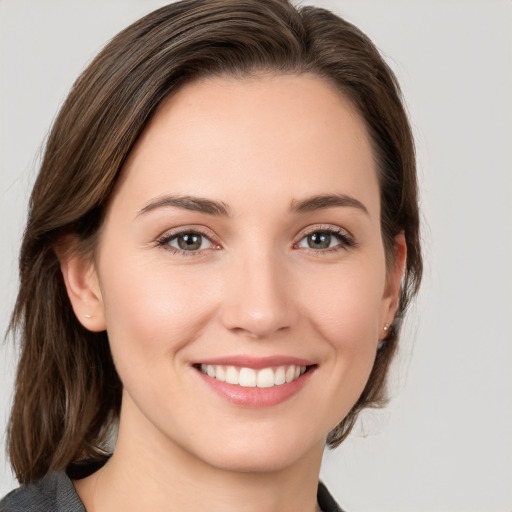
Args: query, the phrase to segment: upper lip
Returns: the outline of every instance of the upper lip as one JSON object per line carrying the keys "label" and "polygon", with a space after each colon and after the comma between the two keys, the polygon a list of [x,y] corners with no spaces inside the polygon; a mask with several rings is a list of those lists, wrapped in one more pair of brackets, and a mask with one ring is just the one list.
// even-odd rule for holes
{"label": "upper lip", "polygon": [[255,369],[259,369],[271,367],[288,366],[292,365],[299,366],[310,366],[315,364],[313,361],[301,358],[290,356],[280,355],[276,355],[264,357],[257,357],[246,355],[233,355],[231,356],[224,356],[199,360],[193,362],[193,365],[198,365],[202,364],[209,365],[220,365],[240,367],[245,367]]}

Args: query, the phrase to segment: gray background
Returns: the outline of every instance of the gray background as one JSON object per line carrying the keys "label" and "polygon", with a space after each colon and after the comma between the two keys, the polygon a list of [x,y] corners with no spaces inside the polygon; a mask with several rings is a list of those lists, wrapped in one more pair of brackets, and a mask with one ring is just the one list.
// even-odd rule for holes
{"label": "gray background", "polygon": [[[398,75],[405,94],[417,142],[422,195],[426,273],[421,296],[412,312],[403,338],[401,354],[393,370],[392,387],[393,402],[385,411],[365,413],[352,437],[334,452],[326,453],[322,477],[345,508],[360,512],[459,512],[512,512],[512,149],[512,3],[507,0],[326,0],[313,3],[333,9],[360,27],[376,42]],[[167,2],[152,0],[0,0],[0,331],[4,333],[17,289],[17,253],[26,213],[26,204],[46,133],[73,80],[108,39],[132,21]],[[14,352],[9,344],[0,345],[0,437],[4,440],[14,372]],[[16,485],[4,452],[0,452],[0,496]]]}

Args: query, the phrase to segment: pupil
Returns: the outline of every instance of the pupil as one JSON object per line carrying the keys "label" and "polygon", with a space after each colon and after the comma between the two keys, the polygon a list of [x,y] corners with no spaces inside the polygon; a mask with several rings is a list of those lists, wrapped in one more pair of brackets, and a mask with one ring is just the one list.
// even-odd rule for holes
{"label": "pupil", "polygon": [[195,234],[183,234],[178,239],[178,244],[181,249],[186,250],[196,250],[200,248],[201,244],[201,235]]}
{"label": "pupil", "polygon": [[331,235],[327,233],[314,233],[308,236],[308,244],[310,248],[319,249],[324,249],[330,246],[331,239]]}

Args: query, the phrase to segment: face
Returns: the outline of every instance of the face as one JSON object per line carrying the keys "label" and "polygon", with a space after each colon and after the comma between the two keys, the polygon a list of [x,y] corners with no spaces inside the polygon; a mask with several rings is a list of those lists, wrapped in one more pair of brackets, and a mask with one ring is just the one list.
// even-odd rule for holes
{"label": "face", "polygon": [[311,75],[269,76],[250,79],[216,78],[190,84],[165,101],[141,136],[126,163],[107,212],[90,281],[97,304],[93,320],[83,320],[87,328],[107,328],[114,360],[124,387],[121,428],[134,426],[163,451],[177,447],[194,459],[218,467],[247,471],[284,467],[322,449],[326,434],[346,415],[363,390],[375,358],[378,340],[384,338],[383,325],[393,318],[401,270],[387,271],[380,227],[379,189],[375,164],[364,124],[349,102],[322,79]]}

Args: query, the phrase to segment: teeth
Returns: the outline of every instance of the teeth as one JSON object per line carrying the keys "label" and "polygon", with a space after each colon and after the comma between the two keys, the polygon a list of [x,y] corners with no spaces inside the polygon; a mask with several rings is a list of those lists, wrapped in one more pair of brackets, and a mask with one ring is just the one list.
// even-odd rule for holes
{"label": "teeth", "polygon": [[228,366],[226,372],[226,382],[230,384],[238,384],[239,382],[239,373],[235,367],[231,366]]}
{"label": "teeth", "polygon": [[274,371],[270,368],[266,368],[259,371],[257,377],[256,385],[260,388],[264,388],[273,387],[275,384],[275,378]]}
{"label": "teeth", "polygon": [[280,367],[275,371],[274,380],[274,384],[277,385],[281,385],[285,383],[286,382],[285,375],[285,371],[284,367]]}
{"label": "teeth", "polygon": [[306,370],[306,366],[298,366],[294,365],[286,366],[281,366],[274,368],[269,367],[257,370],[251,368],[219,365],[209,365],[201,364],[200,369],[202,373],[221,381],[246,387],[252,387],[267,388],[291,382],[303,375]]}
{"label": "teeth", "polygon": [[243,367],[245,368],[241,368],[239,375],[239,385],[243,387],[256,387],[256,371],[253,369]]}
{"label": "teeth", "polygon": [[216,366],[215,367],[215,377],[217,380],[224,381],[226,380],[226,371],[224,366],[218,365]]}

